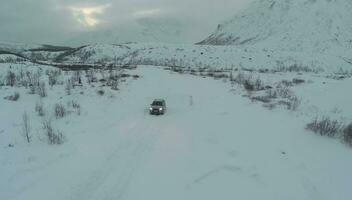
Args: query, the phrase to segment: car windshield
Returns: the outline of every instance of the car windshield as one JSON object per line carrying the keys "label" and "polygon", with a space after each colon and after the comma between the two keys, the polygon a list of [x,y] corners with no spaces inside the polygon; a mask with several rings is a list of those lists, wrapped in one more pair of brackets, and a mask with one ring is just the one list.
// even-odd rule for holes
{"label": "car windshield", "polygon": [[161,101],[154,101],[152,104],[152,106],[162,106],[163,105]]}

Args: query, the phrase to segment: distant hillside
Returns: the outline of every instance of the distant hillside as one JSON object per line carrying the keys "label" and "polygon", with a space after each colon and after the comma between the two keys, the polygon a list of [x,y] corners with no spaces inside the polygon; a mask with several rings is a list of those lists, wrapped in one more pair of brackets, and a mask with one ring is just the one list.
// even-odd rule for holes
{"label": "distant hillside", "polygon": [[220,45],[231,45],[261,48],[295,51],[304,51],[325,52],[331,50],[344,52],[346,49],[350,51],[352,48],[352,0],[257,0],[250,5],[247,9],[232,19],[218,26],[216,31],[204,40],[197,44]]}

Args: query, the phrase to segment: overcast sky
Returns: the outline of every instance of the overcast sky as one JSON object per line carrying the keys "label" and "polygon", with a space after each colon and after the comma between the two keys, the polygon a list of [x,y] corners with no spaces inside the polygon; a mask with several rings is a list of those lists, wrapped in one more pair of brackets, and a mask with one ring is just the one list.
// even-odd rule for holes
{"label": "overcast sky", "polygon": [[195,32],[200,31],[213,31],[217,24],[233,16],[240,10],[246,7],[251,0],[2,0],[0,8],[0,41],[11,42],[42,43],[60,43],[70,38],[72,34],[76,34],[80,32],[97,31],[95,30],[106,29],[128,23],[129,21],[147,17],[164,18],[176,20],[186,25],[193,28]]}

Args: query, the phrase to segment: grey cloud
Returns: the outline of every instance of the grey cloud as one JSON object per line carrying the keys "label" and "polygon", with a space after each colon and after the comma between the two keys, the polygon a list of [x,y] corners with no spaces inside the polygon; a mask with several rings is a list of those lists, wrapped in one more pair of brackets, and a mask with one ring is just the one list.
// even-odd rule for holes
{"label": "grey cloud", "polygon": [[199,39],[201,39],[215,28],[216,24],[230,17],[249,4],[250,0],[121,0],[117,1],[111,0],[10,0],[12,1],[3,2],[0,8],[0,41],[35,43],[59,43],[68,39],[72,33],[76,34],[80,32],[85,32],[90,31],[95,28],[89,29],[78,23],[69,7],[92,7],[104,5],[109,5],[103,13],[92,14],[93,17],[103,22],[101,25],[96,26],[94,32],[97,29],[109,29],[110,26],[117,26],[120,24],[127,24],[137,20],[138,16],[133,15],[133,13],[154,10],[160,11],[155,14],[154,18],[162,18],[171,19],[184,24],[185,28],[190,29],[190,27],[196,36],[199,32]]}

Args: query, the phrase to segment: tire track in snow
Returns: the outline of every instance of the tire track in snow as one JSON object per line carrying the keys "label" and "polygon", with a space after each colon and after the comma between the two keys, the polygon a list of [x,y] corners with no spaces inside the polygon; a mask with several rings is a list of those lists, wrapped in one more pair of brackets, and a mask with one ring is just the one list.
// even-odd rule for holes
{"label": "tire track in snow", "polygon": [[98,199],[102,200],[115,199],[122,199],[132,177],[141,165],[150,149],[151,149],[156,138],[159,134],[161,130],[151,124],[146,124],[151,121],[143,119],[136,121],[132,127],[127,127],[126,133],[122,133],[128,136],[128,138],[116,144],[117,148],[110,154],[106,157],[106,161],[102,164],[100,169],[98,169],[91,175],[77,188],[75,188],[74,194],[70,199],[81,200],[79,199],[86,200],[90,199],[93,200]]}

